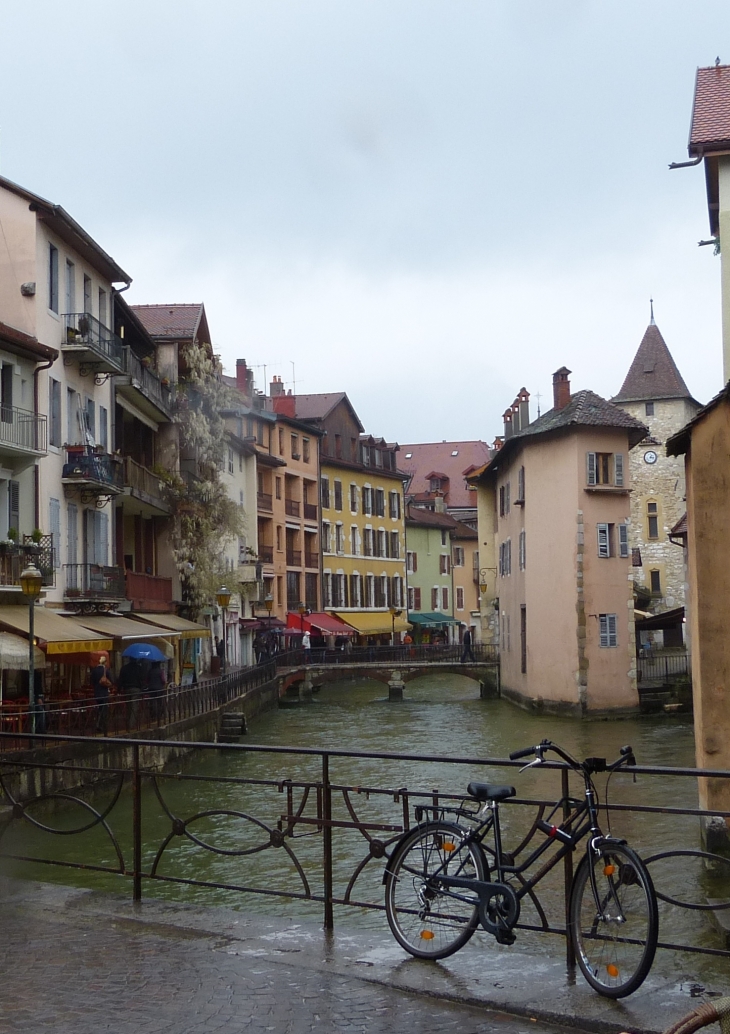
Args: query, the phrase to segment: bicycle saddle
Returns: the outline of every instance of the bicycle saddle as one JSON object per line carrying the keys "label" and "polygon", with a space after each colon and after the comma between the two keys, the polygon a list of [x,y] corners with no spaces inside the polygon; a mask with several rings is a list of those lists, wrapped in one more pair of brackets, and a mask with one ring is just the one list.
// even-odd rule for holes
{"label": "bicycle saddle", "polygon": [[481,802],[490,801],[500,801],[515,796],[516,792],[515,788],[511,786],[482,783],[480,782],[470,782],[467,788],[467,792],[469,796]]}

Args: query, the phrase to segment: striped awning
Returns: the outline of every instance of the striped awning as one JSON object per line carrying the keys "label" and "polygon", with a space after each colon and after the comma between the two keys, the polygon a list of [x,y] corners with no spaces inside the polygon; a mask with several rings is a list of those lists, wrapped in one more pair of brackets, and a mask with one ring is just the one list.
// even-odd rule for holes
{"label": "striped awning", "polygon": [[[61,616],[43,606],[34,608],[34,630],[36,641],[47,653],[57,655],[93,651],[110,651],[114,645],[112,639],[93,635],[90,629],[67,617]],[[27,638],[29,633],[29,607],[25,605],[10,606],[0,606],[0,626],[17,631]]]}

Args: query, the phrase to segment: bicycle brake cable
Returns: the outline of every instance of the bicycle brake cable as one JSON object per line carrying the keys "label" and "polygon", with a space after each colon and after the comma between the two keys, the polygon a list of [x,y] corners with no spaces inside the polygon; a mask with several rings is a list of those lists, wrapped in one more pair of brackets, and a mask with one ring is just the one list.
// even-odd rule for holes
{"label": "bicycle brake cable", "polygon": [[605,787],[605,801],[606,817],[609,837],[611,834],[611,822],[609,804],[609,787],[610,781],[614,773],[614,770],[610,770]]}

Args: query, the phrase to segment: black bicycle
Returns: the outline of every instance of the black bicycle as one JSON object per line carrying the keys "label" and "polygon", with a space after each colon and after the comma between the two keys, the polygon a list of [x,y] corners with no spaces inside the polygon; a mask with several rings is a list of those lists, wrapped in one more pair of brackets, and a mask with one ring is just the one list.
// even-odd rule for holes
{"label": "black bicycle", "polygon": [[[546,818],[538,817],[523,845],[538,831],[545,835],[520,865],[502,847],[498,803],[515,795],[515,787],[472,782],[467,789],[470,800],[460,807],[420,806],[415,810],[419,825],[403,834],[387,863],[384,876],[386,915],[395,938],[412,956],[434,960],[447,957],[466,945],[479,924],[502,944],[513,944],[522,901],[555,864],[587,837],[586,850],[573,878],[569,906],[569,929],[580,968],[590,985],[603,996],[621,999],[639,988],[652,966],[658,938],[657,898],[646,866],[624,840],[602,834],[598,821],[599,799],[591,777],[597,772],[611,772],[636,763],[631,746],[622,747],[618,760],[608,765],[605,758],[588,758],[581,762],[547,739],[538,745],[511,753],[510,760],[536,755],[527,768],[544,764],[546,751],[552,751],[585,780],[585,800],[560,799]],[[557,849],[531,878],[524,874],[553,844]]]}

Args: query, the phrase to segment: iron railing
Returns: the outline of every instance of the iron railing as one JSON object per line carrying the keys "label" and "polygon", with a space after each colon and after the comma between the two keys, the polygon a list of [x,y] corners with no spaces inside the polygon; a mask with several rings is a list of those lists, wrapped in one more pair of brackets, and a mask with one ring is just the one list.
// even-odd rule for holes
{"label": "iron railing", "polygon": [[109,566],[87,563],[63,564],[65,579],[65,598],[72,598],[121,600],[125,598],[125,575],[121,568],[114,566]]}
{"label": "iron railing", "polygon": [[135,383],[135,387],[151,401],[157,405],[169,416],[172,412],[172,391],[169,385],[164,385],[158,374],[143,363],[131,350],[127,349],[125,364],[125,371]]}
{"label": "iron railing", "polygon": [[64,331],[62,343],[62,348],[77,349],[84,346],[89,350],[95,352],[122,371],[125,366],[125,345],[121,338],[101,323],[90,313],[64,314]]}
{"label": "iron railing", "polygon": [[302,567],[302,554],[301,550],[286,549],[286,562],[287,566],[298,567]]}
{"label": "iron railing", "polygon": [[3,404],[0,408],[0,450],[4,446],[39,454],[47,452],[47,417],[27,410]]}
{"label": "iron railing", "polygon": [[[520,768],[522,763],[504,759],[294,747],[125,738],[114,741],[121,750],[109,767],[49,760],[49,755],[0,758],[0,789],[11,806],[0,828],[0,856],[15,863],[45,865],[128,878],[134,901],[142,900],[144,884],[160,883],[319,904],[326,929],[333,929],[336,906],[383,912],[382,870],[401,834],[416,824],[423,809],[461,809],[466,803],[463,793],[433,787],[436,780],[462,786],[465,772]],[[730,902],[705,899],[704,874],[709,866],[726,875],[730,859],[694,847],[694,831],[642,850],[660,902],[660,949],[729,958],[730,952],[719,936],[710,944],[700,916],[730,909]],[[574,961],[567,914],[573,871],[573,853],[543,855],[544,877],[525,901],[517,930],[563,936],[568,964]],[[517,858],[526,856],[543,835],[538,828],[562,801],[568,808],[571,795],[570,769],[558,763],[546,763],[540,769],[537,795],[504,801],[503,823]],[[190,763],[182,771],[144,768],[141,757],[151,757],[151,748],[158,752],[158,765],[182,752],[202,758],[212,749],[243,758],[259,755],[273,759],[265,774],[235,776],[229,764],[225,776],[193,773]],[[670,804],[614,804],[610,810],[614,828],[624,823],[646,830],[653,814],[671,816],[673,829],[686,820],[729,814]],[[667,802],[676,802],[681,779],[730,780],[730,770],[636,766],[625,771],[638,779],[660,779]],[[62,790],[23,797],[19,781],[37,768],[41,787],[53,784],[53,769],[62,765],[66,778],[77,772],[80,785],[96,778],[112,785],[105,791]],[[88,750],[90,738],[52,735],[46,731],[25,741],[47,747],[69,745]],[[193,689],[224,705],[235,674]],[[182,782],[198,788],[202,797],[224,800],[226,805],[180,805]],[[374,785],[362,777],[361,764],[393,773],[392,786]],[[213,856],[227,857],[226,880],[206,878]],[[95,827],[107,849],[94,848],[86,833]],[[253,870],[248,859],[268,852],[271,861]],[[132,810],[119,805],[125,785],[131,788]],[[173,707],[175,693],[169,693],[154,706]],[[16,732],[2,732],[0,744],[18,737]],[[76,853],[68,847],[73,834],[79,834]],[[412,786],[402,785],[403,772],[411,772]],[[216,843],[216,830],[223,832],[223,843]],[[37,806],[52,803],[44,814]],[[695,916],[688,927],[683,915]]]}
{"label": "iron railing", "polygon": [[52,546],[44,545],[37,546],[25,544],[21,546],[11,542],[12,543],[0,543],[0,586],[20,586],[20,573],[28,566],[29,562],[33,563],[42,574],[42,586],[53,586],[55,582],[55,558]]}
{"label": "iron railing", "polygon": [[651,682],[664,683],[676,678],[690,675],[690,664],[688,652],[681,650],[674,652],[641,652],[637,659],[637,680],[641,683],[647,683]]}
{"label": "iron railing", "polygon": [[299,517],[300,515],[300,505],[299,501],[288,498],[285,501],[285,513],[290,516]]}
{"label": "iron railing", "polygon": [[122,492],[124,485],[124,473],[122,460],[118,457],[109,454],[93,446],[67,446],[67,462],[63,465],[62,478],[65,482],[91,482]]}
{"label": "iron railing", "polygon": [[273,546],[259,546],[259,555],[262,563],[273,564],[273,555],[274,553]]}
{"label": "iron railing", "polygon": [[257,506],[259,510],[265,510],[272,513],[273,507],[273,502],[272,495],[268,493],[258,492],[257,495]]}
{"label": "iron railing", "polygon": [[304,520],[317,520],[317,505],[306,502],[303,504]]}
{"label": "iron railing", "polygon": [[305,552],[305,560],[304,567],[312,569],[318,569],[319,565],[319,556],[318,552]]}

